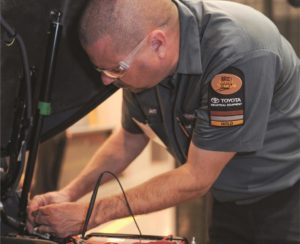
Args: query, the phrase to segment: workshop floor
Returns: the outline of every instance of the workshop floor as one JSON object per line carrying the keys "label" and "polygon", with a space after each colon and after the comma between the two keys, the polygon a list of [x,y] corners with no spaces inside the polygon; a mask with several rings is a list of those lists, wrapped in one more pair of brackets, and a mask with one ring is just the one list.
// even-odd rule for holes
{"label": "workshop floor", "polygon": [[[108,135],[104,133],[89,133],[91,134],[72,135],[68,134],[67,146],[65,152],[60,180],[60,188],[66,184],[79,173],[91,157],[91,156]],[[153,150],[148,147],[121,176],[120,179],[123,186],[126,189],[130,188],[140,183],[153,176],[172,168],[173,164],[169,157],[165,155],[160,162],[153,162]],[[166,235],[173,234],[175,230],[175,208],[169,209],[150,214],[135,217],[143,234],[158,235]],[[139,234],[131,217],[126,218],[110,222],[99,227],[93,230],[93,232],[112,233],[122,233]],[[113,194],[119,193],[120,191],[116,182],[110,182],[99,189],[98,198],[104,197]],[[82,201],[89,201],[90,195],[83,197]]]}

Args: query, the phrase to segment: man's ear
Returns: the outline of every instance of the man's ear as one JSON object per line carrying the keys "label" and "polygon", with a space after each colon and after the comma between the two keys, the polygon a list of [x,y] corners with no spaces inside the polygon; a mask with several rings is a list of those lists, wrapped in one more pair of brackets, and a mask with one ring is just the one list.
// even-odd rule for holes
{"label": "man's ear", "polygon": [[163,31],[159,30],[154,30],[151,34],[150,36],[151,44],[152,49],[158,54],[160,58],[164,58],[166,54],[166,48],[167,42],[166,35]]}

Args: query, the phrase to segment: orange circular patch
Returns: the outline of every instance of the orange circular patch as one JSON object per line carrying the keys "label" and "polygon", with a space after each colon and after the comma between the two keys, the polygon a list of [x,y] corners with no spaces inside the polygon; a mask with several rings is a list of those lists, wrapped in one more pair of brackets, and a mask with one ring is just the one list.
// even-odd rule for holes
{"label": "orange circular patch", "polygon": [[232,74],[222,73],[217,75],[213,78],[213,79],[211,83],[213,90],[220,94],[227,95],[233,94],[240,90],[242,86],[242,82],[241,78]]}

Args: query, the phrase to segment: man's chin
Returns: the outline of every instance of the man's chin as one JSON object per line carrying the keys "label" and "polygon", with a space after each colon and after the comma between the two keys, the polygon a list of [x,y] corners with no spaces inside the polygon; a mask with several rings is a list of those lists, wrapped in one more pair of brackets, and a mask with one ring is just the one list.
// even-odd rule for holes
{"label": "man's chin", "polygon": [[148,89],[146,88],[136,88],[129,87],[125,88],[122,88],[128,90],[133,93],[139,93],[144,91]]}

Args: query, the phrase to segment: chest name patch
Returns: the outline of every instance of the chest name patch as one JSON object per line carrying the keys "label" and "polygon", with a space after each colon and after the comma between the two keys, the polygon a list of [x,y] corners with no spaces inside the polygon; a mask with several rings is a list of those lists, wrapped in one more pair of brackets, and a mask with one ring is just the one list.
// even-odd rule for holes
{"label": "chest name patch", "polygon": [[224,72],[219,74],[215,76],[210,83],[209,88],[208,104],[209,110],[210,125],[217,127],[225,127],[240,126],[244,124],[244,105],[245,101],[244,94],[244,83],[242,74],[236,74]]}

